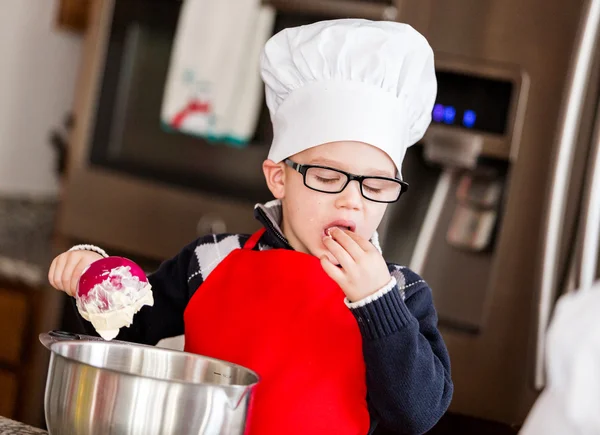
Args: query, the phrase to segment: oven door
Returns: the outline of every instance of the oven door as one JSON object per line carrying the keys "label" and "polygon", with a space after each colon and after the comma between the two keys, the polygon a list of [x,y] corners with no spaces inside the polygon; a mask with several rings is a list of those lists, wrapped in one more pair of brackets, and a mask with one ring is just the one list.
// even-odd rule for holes
{"label": "oven door", "polygon": [[94,127],[90,141],[91,148],[90,161],[92,167],[103,168],[173,186],[183,186],[207,193],[261,202],[269,197],[260,166],[267,155],[271,134],[268,112],[264,106],[256,136],[248,146],[235,148],[222,143],[209,143],[203,139],[180,133],[167,131],[161,127],[160,114],[170,57],[177,25],[181,2],[169,0],[150,2],[139,0],[121,0],[114,3],[107,46]]}

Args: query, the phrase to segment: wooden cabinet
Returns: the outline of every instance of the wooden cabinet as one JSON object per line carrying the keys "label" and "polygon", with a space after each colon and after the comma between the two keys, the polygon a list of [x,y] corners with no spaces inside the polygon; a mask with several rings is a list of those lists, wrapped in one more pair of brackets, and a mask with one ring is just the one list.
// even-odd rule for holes
{"label": "wooden cabinet", "polygon": [[18,366],[21,360],[23,348],[23,341],[29,313],[29,299],[26,292],[18,291],[0,287],[0,329],[3,333],[0,339],[0,364],[8,366]]}
{"label": "wooden cabinet", "polygon": [[14,417],[16,409],[18,390],[18,380],[16,374],[10,371],[0,369],[0,416]]}
{"label": "wooden cabinet", "polygon": [[11,418],[15,417],[18,394],[19,379],[21,375],[21,368],[26,330],[29,319],[30,296],[26,292],[13,289],[0,285],[0,329],[1,333],[0,338],[0,415]]}
{"label": "wooden cabinet", "polygon": [[63,304],[66,297],[63,293],[45,287],[30,287],[23,284],[4,280],[0,278],[0,415],[27,423],[33,426],[44,427],[43,400],[49,357],[49,351],[42,346],[38,339],[40,333],[59,328]]}

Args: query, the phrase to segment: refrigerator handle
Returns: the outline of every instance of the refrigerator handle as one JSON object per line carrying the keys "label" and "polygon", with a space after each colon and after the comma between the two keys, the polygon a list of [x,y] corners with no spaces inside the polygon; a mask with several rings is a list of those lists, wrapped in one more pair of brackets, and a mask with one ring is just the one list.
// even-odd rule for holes
{"label": "refrigerator handle", "polygon": [[583,234],[579,259],[580,263],[577,285],[578,289],[586,290],[590,288],[596,279],[596,275],[598,263],[600,243],[600,107],[598,107],[594,124],[594,129],[592,146],[589,158],[589,167],[587,173],[584,201],[582,213],[583,221],[582,226]]}
{"label": "refrigerator handle", "polygon": [[582,113],[587,85],[594,60],[597,37],[600,20],[600,0],[588,0],[583,13],[567,83],[568,87],[559,120],[558,140],[555,150],[555,158],[552,170],[543,230],[543,239],[541,263],[537,272],[536,294],[538,299],[535,343],[534,384],[537,389],[543,389],[545,382],[544,364],[546,333],[556,293],[558,254],[562,233],[562,228],[568,191],[569,174],[571,170],[579,127],[579,120]]}

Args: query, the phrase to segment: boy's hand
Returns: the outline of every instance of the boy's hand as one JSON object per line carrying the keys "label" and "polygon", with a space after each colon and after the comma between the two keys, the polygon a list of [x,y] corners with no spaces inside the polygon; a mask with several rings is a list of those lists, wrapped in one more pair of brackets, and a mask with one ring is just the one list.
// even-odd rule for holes
{"label": "boy's hand", "polygon": [[330,237],[325,237],[323,243],[340,264],[341,268],[332,263],[326,256],[321,256],[321,263],[325,271],[342,289],[350,302],[356,302],[376,292],[388,284],[391,278],[387,265],[383,257],[373,244],[350,231],[340,229],[336,227],[329,230]]}
{"label": "boy's hand", "polygon": [[58,290],[62,290],[71,296],[75,295],[79,279],[86,268],[95,261],[104,258],[99,254],[92,251],[86,251],[81,250],[77,251],[68,251],[57,256],[53,261],[49,270],[48,279],[51,285]]}

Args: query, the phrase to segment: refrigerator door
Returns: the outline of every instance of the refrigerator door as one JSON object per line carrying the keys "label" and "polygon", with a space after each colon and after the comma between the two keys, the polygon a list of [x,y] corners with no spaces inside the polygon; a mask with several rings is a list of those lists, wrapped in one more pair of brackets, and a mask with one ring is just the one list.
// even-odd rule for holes
{"label": "refrigerator door", "polygon": [[581,216],[582,222],[580,226],[582,237],[581,249],[579,256],[578,279],[576,283],[576,287],[582,290],[586,290],[590,289],[597,278],[597,269],[599,261],[600,235],[600,110],[597,110],[591,149],[590,154],[588,159],[589,163],[583,207],[581,211]]}
{"label": "refrigerator door", "polygon": [[537,290],[538,308],[536,330],[536,341],[534,371],[534,383],[537,390],[545,386],[544,361],[547,328],[556,297],[560,275],[560,255],[562,243],[565,239],[565,220],[574,159],[577,151],[581,120],[584,116],[586,98],[596,55],[598,51],[598,35],[600,27],[600,0],[589,0],[586,4],[569,74],[568,87],[559,122],[559,131],[556,144],[555,155],[543,228],[543,242],[541,262],[537,278],[538,286]]}

